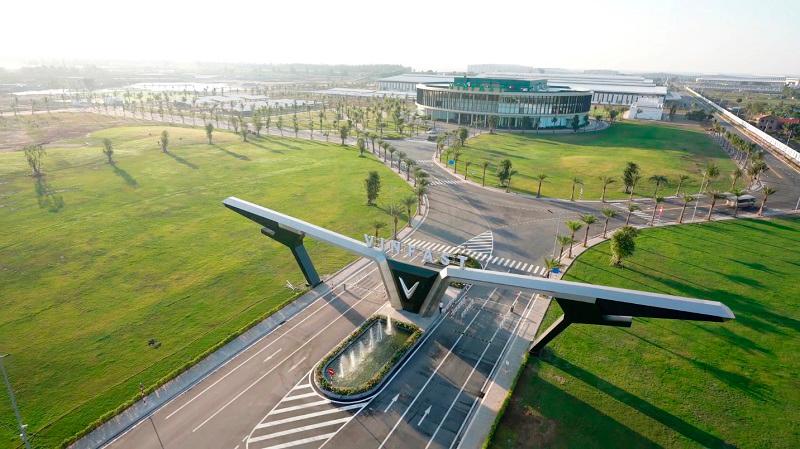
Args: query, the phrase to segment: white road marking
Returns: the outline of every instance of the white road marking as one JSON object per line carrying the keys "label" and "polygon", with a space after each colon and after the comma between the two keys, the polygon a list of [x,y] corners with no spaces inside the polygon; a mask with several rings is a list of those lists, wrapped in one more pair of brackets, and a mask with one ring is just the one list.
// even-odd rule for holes
{"label": "white road marking", "polygon": [[351,417],[347,417],[318,423],[311,424],[304,426],[290,429],[256,437],[249,439],[248,444],[291,434],[314,429],[343,423],[348,421]]}
{"label": "white road marking", "polygon": [[281,400],[284,401],[290,401],[311,397],[320,396],[315,392],[311,392],[313,393],[306,393],[293,396],[288,396]]}
{"label": "white road marking", "polygon": [[387,435],[378,447],[378,449],[382,449],[395,430],[403,420],[408,412],[426,388],[442,366],[452,353],[453,350],[467,332],[484,308],[488,301],[488,297],[483,303],[481,307],[472,318],[464,330],[461,332],[456,340],[448,350],[447,354],[442,359],[428,378],[419,390],[412,401],[408,406]]}
{"label": "white road marking", "polygon": [[294,441],[272,446],[264,447],[260,449],[282,449],[295,446],[301,445],[312,442],[324,440],[330,438],[335,435],[336,432],[332,433],[310,437],[299,440]]}
{"label": "white road marking", "polygon": [[525,263],[521,268],[522,271],[526,271],[528,267],[528,263]]}
{"label": "white road marking", "polygon": [[370,292],[357,301],[328,324],[308,339],[288,356],[250,384],[222,406],[218,409],[210,416],[191,431],[195,432],[216,416],[231,404],[237,400],[254,386],[275,370],[279,366],[324,332],[347,313],[367,298],[372,292]]}
{"label": "white road marking", "polygon": [[309,384],[300,384],[302,385],[297,385],[291,389],[294,390],[306,388],[311,388],[311,385]]}
{"label": "white road marking", "polygon": [[383,413],[387,413],[392,406],[399,398],[399,393],[397,393],[392,399],[385,409]]}
{"label": "white road marking", "polygon": [[303,362],[307,359],[307,356],[301,359],[296,363],[289,368],[288,371],[291,371],[296,368]]}
{"label": "white road marking", "polygon": [[292,417],[258,424],[255,428],[256,430],[264,428],[297,421],[310,418],[341,412],[363,407],[367,404],[359,403],[361,404],[354,404],[332,409]]}
{"label": "white road marking", "polygon": [[332,401],[325,399],[316,401],[295,406],[291,406],[278,409],[275,409],[270,412],[268,416],[276,414],[279,414],[303,409],[321,405],[330,404]]}
{"label": "white road marking", "polygon": [[263,360],[263,362],[266,362],[270,360],[282,350],[282,348],[280,348],[277,350],[272,354]]}

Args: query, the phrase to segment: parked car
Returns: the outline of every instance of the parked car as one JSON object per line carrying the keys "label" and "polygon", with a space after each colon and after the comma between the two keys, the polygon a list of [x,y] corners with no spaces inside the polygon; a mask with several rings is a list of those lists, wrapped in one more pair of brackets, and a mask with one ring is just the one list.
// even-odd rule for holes
{"label": "parked car", "polygon": [[737,197],[731,193],[726,196],[726,206],[730,207],[734,207],[738,204],[738,208],[742,209],[755,207],[756,203],[756,199],[754,196],[745,194]]}

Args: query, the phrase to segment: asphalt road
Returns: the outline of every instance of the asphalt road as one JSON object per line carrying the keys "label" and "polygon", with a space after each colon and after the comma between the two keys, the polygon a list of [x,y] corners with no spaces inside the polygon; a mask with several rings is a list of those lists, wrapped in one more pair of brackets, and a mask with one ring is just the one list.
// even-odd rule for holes
{"label": "asphalt road", "polygon": [[[322,397],[309,386],[309,373],[315,364],[368,317],[385,304],[385,293],[373,266],[361,262],[328,282],[332,292],[324,295],[292,319],[225,364],[218,371],[156,411],[151,420],[145,420],[110,444],[108,448],[160,448],[156,428],[165,448],[231,449],[338,448],[458,448],[459,438],[475,410],[485,382],[497,366],[517,324],[526,316],[535,300],[531,293],[473,288],[425,333],[423,342],[398,373],[377,395],[359,404],[336,404]],[[555,200],[537,200],[482,188],[455,178],[432,161],[435,145],[420,139],[392,142],[430,174],[429,215],[417,231],[407,241],[424,248],[443,251],[457,246],[471,250],[488,269],[543,275],[543,258],[554,254],[556,234],[566,232],[563,222],[589,212],[601,217],[599,210],[608,206],[620,212],[609,224],[610,229],[623,225],[627,214],[627,203],[574,202]],[[653,213],[652,200],[639,201],[641,209],[630,216],[633,224],[678,220],[683,202],[671,198]],[[704,199],[688,205],[685,220],[705,218],[708,208]],[[775,169],[767,176],[786,177],[795,181],[795,175]],[[602,232],[602,219],[590,230],[590,236]],[[730,214],[729,209],[718,207],[718,214]],[[776,196],[774,205],[788,202]]]}

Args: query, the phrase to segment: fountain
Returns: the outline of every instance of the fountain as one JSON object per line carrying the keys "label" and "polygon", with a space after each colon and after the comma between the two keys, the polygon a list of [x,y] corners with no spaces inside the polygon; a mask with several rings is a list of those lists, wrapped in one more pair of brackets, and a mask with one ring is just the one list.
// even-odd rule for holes
{"label": "fountain", "polygon": [[389,371],[392,361],[397,362],[396,354],[401,351],[406,351],[418,338],[421,332],[417,327],[403,322],[397,323],[389,317],[377,316],[367,321],[360,329],[351,335],[341,349],[328,355],[317,367],[316,381],[322,390],[337,395],[350,396],[374,387]]}

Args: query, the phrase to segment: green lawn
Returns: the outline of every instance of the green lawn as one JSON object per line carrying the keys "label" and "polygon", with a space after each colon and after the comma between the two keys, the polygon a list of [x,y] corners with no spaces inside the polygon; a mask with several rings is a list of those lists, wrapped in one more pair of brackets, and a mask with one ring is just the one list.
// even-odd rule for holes
{"label": "green lawn", "polygon": [[[800,264],[800,219],[777,219],[768,221],[742,220],[696,225],[674,226],[644,231],[639,238],[637,251],[625,270],[609,267],[609,244],[603,243],[580,256],[565,279],[722,301],[736,313],[736,320],[721,324],[636,318],[631,329],[573,325],[552,343],[541,360],[530,358],[490,447],[499,448],[796,448],[800,443],[796,412],[800,409],[800,288],[796,282]],[[561,313],[554,302],[546,322]]]}
{"label": "green lawn", "polygon": [[[52,447],[134,395],[140,382],[149,386],[219,341],[286,302],[291,297],[284,282],[302,283],[303,278],[288,250],[260,235],[258,226],[221,206],[224,197],[235,195],[359,238],[376,218],[392,223],[380,206],[412,194],[409,186],[372,157],[359,158],[355,149],[319,142],[272,138],[242,144],[234,134],[215,133],[215,145],[207,145],[202,129],[170,128],[172,146],[169,154],[160,153],[156,141],[162,127],[109,128],[47,152],[45,163],[46,176],[40,184],[29,176],[22,152],[0,153],[0,340],[0,351],[13,354],[7,362],[23,413],[38,447]],[[321,274],[334,272],[354,257],[309,239],[307,244]],[[4,388],[0,394],[0,447],[11,447],[19,443]],[[382,173],[383,187],[378,207],[366,207],[363,180],[371,169]],[[115,141],[116,168],[106,164],[98,144],[105,136]],[[153,350],[147,344],[152,337],[162,344]]]}
{"label": "green lawn", "polygon": [[487,185],[498,185],[498,180],[495,175],[498,163],[505,158],[511,159],[518,174],[512,178],[511,190],[536,194],[538,180],[534,177],[542,172],[550,177],[543,183],[542,196],[569,199],[574,175],[581,178],[585,184],[583,199],[598,200],[601,195],[602,187],[599,176],[615,176],[618,182],[609,187],[607,198],[625,198],[621,176],[627,160],[640,165],[643,178],[636,190],[637,195],[652,196],[654,186],[646,180],[652,175],[659,174],[669,177],[670,186],[662,191],[665,195],[674,195],[679,174],[690,175],[689,192],[697,192],[702,178],[700,171],[708,161],[718,164],[722,175],[713,185],[722,190],[730,189],[729,174],[736,166],[718,146],[700,130],[693,127],[633,122],[618,122],[608,129],[600,132],[569,134],[485,134],[469,140],[459,161],[458,172],[463,174],[465,162],[471,161],[469,178],[481,183],[482,171],[480,165],[484,160],[490,163],[487,173]]}

